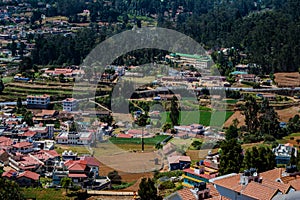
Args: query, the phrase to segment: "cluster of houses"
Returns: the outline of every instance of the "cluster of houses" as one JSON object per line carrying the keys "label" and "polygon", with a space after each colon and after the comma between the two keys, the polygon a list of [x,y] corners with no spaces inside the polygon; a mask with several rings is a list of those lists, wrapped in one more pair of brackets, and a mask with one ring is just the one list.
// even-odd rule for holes
{"label": "cluster of houses", "polygon": [[[94,157],[86,156],[79,157],[76,153],[64,151],[61,156],[54,150],[49,150],[29,151],[32,147],[30,143],[23,143],[18,143],[18,147],[14,144],[14,152],[9,152],[4,150],[0,150],[0,155],[1,161],[6,166],[6,170],[2,175],[2,177],[12,180],[14,180],[22,186],[40,186],[40,177],[47,177],[52,179],[52,182],[47,187],[52,187],[59,186],[62,178],[69,177],[74,184],[84,188],[101,189],[108,187],[110,187],[110,180],[106,177],[99,177],[99,168],[100,164]],[[24,147],[28,149],[27,151],[23,151]]]}
{"label": "cluster of houses", "polygon": [[[260,173],[257,172],[255,168],[253,168],[246,170],[242,173],[234,173],[221,176],[218,176],[218,154],[211,154],[206,157],[206,159],[199,162],[194,166],[189,166],[183,169],[183,174],[182,176],[184,189],[179,190],[165,198],[165,200],[181,199],[184,200],[221,199],[262,200],[296,199],[300,194],[300,174],[296,168],[286,167],[288,168],[278,168]],[[175,158],[169,159],[176,163],[170,165],[173,169],[175,165],[178,167],[185,166],[189,163],[187,157],[182,157],[178,156]]]}
{"label": "cluster of houses", "polygon": [[[242,173],[235,173],[219,176],[219,171],[220,157],[219,152],[213,153],[210,150],[204,160],[201,160],[192,165],[190,157],[179,154],[176,150],[176,145],[169,143],[163,147],[163,151],[167,158],[169,170],[182,170],[183,174],[181,178],[184,189],[178,191],[165,198],[165,200],[171,200],[175,199],[190,200],[213,199],[236,199],[259,200],[264,199],[268,200],[287,199],[300,195],[300,174],[298,171],[296,166],[288,166],[285,168],[277,168],[265,172],[259,173],[253,168],[246,170]],[[273,151],[276,157],[277,164],[288,164],[292,155],[297,157],[297,149],[288,143],[289,144],[279,144]]]}

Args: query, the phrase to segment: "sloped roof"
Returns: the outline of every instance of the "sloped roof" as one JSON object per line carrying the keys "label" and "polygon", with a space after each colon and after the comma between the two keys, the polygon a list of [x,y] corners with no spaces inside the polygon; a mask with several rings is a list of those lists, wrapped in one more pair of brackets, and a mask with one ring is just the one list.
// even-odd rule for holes
{"label": "sloped roof", "polygon": [[37,181],[39,179],[40,175],[36,173],[30,171],[26,171],[24,172],[19,174],[17,178],[17,179],[23,177],[24,177]]}
{"label": "sloped roof", "polygon": [[18,143],[14,145],[13,146],[13,147],[18,148],[27,147],[32,146],[32,144],[28,142],[22,142]]}
{"label": "sloped roof", "polygon": [[191,162],[191,160],[189,156],[170,156],[166,159],[168,159],[168,163],[172,164],[177,163],[181,162],[179,161]]}
{"label": "sloped roof", "polygon": [[119,134],[115,137],[120,138],[131,138],[134,136],[131,134]]}
{"label": "sloped roof", "polygon": [[279,189],[281,193],[282,192],[284,194],[288,191],[291,186],[290,184],[286,184],[275,181],[266,180],[262,180],[262,185],[264,185],[272,188]]}
{"label": "sloped roof", "polygon": [[240,176],[239,174],[235,174],[235,175],[230,176],[220,179],[214,181],[214,184],[218,185],[223,187],[234,191],[239,192],[243,189],[243,187],[240,183],[239,185],[240,180]]}
{"label": "sloped roof", "polygon": [[250,182],[242,192],[243,195],[259,200],[271,200],[279,191],[278,189],[272,188],[262,184],[255,182]]}
{"label": "sloped roof", "polygon": [[267,180],[276,181],[277,179],[281,179],[283,177],[282,173],[283,174],[284,171],[285,173],[285,168],[276,168],[272,170],[269,170],[265,172],[260,173],[260,177],[264,178],[263,179],[263,180]]}
{"label": "sloped roof", "polygon": [[3,172],[2,177],[4,177],[11,178],[14,172],[15,174],[16,172],[16,171],[12,169],[8,170],[10,171]]}
{"label": "sloped roof", "polygon": [[73,178],[84,178],[88,177],[84,174],[75,174],[71,173],[73,174],[68,174],[68,177]]}
{"label": "sloped roof", "polygon": [[28,131],[23,134],[21,135],[27,137],[32,137],[36,135],[38,133],[33,131],[32,131]]}
{"label": "sloped roof", "polygon": [[300,179],[295,179],[289,182],[289,184],[294,188],[295,188],[296,191],[300,190]]}
{"label": "sloped roof", "polygon": [[65,162],[65,164],[68,168],[69,171],[84,171],[86,169],[87,165],[87,161],[83,160],[79,160],[73,161],[74,160],[69,160]]}
{"label": "sloped roof", "polygon": [[84,156],[82,160],[86,161],[86,164],[90,166],[95,166],[99,167],[100,166],[100,162],[95,158],[90,156]]}
{"label": "sloped roof", "polygon": [[195,196],[189,188],[186,188],[179,190],[176,192],[172,194],[165,198],[165,200],[197,200],[196,196]]}

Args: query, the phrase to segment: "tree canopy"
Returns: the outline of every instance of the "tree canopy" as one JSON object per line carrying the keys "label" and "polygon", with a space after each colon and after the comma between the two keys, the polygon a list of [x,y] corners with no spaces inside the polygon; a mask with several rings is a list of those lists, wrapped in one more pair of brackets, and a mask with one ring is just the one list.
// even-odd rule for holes
{"label": "tree canopy", "polygon": [[148,179],[144,178],[141,181],[141,183],[139,185],[138,195],[140,196],[141,200],[160,200],[164,199],[162,197],[157,195],[157,190],[155,186],[155,184],[153,180],[149,178]]}

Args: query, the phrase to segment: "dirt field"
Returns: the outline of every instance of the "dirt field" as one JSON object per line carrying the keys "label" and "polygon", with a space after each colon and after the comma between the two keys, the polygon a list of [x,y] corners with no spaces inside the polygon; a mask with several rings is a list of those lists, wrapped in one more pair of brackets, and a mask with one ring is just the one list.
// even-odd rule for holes
{"label": "dirt field", "polygon": [[[299,114],[300,116],[300,107],[293,106],[295,107],[292,107],[280,110],[276,110],[276,113],[277,111],[279,117],[279,121],[286,122],[288,122],[289,119],[293,117],[297,114]],[[241,111],[237,111],[224,123],[224,127],[229,127],[232,123],[234,119],[238,119],[239,122],[238,127],[245,125],[245,118],[241,113]]]}
{"label": "dirt field", "polygon": [[[122,171],[128,173],[137,173],[152,172],[156,170],[161,170],[162,166],[161,156],[155,152],[147,152],[141,153],[135,152],[137,153],[131,152],[122,152],[124,153],[114,154],[115,155],[102,156],[100,157],[95,154],[95,156],[99,161],[105,165],[118,171]],[[157,162],[154,161],[157,159]]]}
{"label": "dirt field", "polygon": [[[122,179],[123,182],[132,182],[137,181],[133,185],[127,188],[122,190],[123,191],[138,191],[140,182],[142,178],[152,178],[153,176],[153,172],[145,170],[145,172],[137,172],[141,170],[139,170],[133,171],[142,163],[138,162],[132,169],[129,168],[136,164],[132,161],[132,156],[121,154],[118,156],[113,156],[108,159],[104,157],[100,159],[98,158],[96,159],[100,160],[100,175],[105,176],[110,172],[114,170],[117,170]],[[147,153],[145,154],[147,155],[143,155],[143,153],[140,153],[142,157],[151,157],[151,154]],[[107,197],[98,197],[101,199],[110,199]],[[124,172],[120,170],[120,168],[128,170]],[[131,166],[126,164],[131,162]],[[117,163],[110,163],[109,165],[109,162],[113,162],[113,161]],[[102,162],[101,161],[105,161],[105,164]],[[116,165],[120,165],[121,167],[116,166]],[[117,160],[118,162],[115,161]]]}
{"label": "dirt field", "polygon": [[292,73],[275,73],[275,80],[276,84],[280,87],[296,87],[300,86],[300,74],[298,72],[294,72]]}

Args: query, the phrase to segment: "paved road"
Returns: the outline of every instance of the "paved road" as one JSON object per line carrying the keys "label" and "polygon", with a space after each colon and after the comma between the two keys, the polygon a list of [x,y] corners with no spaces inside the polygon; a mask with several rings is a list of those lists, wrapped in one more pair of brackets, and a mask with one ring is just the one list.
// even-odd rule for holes
{"label": "paved road", "polygon": [[125,192],[121,191],[123,192],[113,191],[105,191],[99,190],[101,191],[97,190],[87,190],[87,193],[90,195],[96,195],[111,196],[132,196],[133,198],[134,192],[127,192],[123,191]]}

